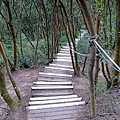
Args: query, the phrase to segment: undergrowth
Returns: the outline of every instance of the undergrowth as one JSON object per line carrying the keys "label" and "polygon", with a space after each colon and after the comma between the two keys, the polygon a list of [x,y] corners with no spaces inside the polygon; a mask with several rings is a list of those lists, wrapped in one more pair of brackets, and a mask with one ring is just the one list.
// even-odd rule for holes
{"label": "undergrowth", "polygon": [[[32,47],[26,38],[22,39],[22,52],[21,54],[20,41],[18,38],[17,41],[18,57],[18,64],[20,68],[27,68],[31,66],[35,66],[32,64],[34,64],[34,60],[35,52],[36,41],[31,41],[31,42],[34,46],[34,48]],[[37,52],[37,65],[43,64],[47,64],[48,60],[48,46],[46,41],[41,39],[39,42]],[[3,43],[6,54],[10,62],[13,64],[14,59],[13,46],[12,41],[10,40],[6,41],[3,42]],[[61,33],[60,37],[59,35],[59,40],[58,42],[59,46],[58,50],[60,50],[62,46],[66,44],[67,43],[67,39],[64,33]],[[4,67],[4,61],[1,55],[0,57],[0,62]],[[49,54],[52,55],[50,54],[51,50],[51,46],[52,44],[50,39],[49,43],[50,45],[50,49]]]}

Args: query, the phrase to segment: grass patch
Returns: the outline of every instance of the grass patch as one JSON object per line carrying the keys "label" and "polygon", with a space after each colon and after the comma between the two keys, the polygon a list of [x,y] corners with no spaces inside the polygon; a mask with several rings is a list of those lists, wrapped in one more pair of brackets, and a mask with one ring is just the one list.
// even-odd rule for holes
{"label": "grass patch", "polygon": [[102,93],[103,95],[106,91],[106,81],[104,80],[99,80],[96,86],[96,97],[100,97]]}

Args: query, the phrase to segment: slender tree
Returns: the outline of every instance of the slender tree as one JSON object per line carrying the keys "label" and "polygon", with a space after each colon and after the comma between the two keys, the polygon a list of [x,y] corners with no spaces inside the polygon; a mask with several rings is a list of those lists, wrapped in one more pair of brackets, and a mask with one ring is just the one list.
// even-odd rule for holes
{"label": "slender tree", "polygon": [[[98,54],[96,57],[95,71],[95,86],[98,82],[98,76],[100,69],[99,64],[99,60],[100,58]],[[97,6],[95,6],[95,15],[96,27],[96,32],[98,36],[100,32],[100,23],[99,14],[100,13],[96,12],[97,10]],[[96,53],[99,54],[98,50],[97,49]]]}
{"label": "slender tree", "polygon": [[18,98],[19,103],[23,105],[23,99],[17,86],[12,76],[11,70],[10,69],[8,60],[3,47],[2,42],[0,42],[0,53],[1,53],[4,60],[7,72],[12,84],[16,94]]}
{"label": "slender tree", "polygon": [[77,0],[77,2],[79,5],[82,11],[83,17],[84,15],[85,22],[87,26],[86,26],[88,29],[89,33],[91,37],[90,44],[90,49],[89,47],[90,51],[90,56],[89,61],[90,59],[88,70],[88,74],[90,87],[90,91],[91,107],[91,115],[94,117],[96,114],[96,105],[95,96],[94,83],[93,70],[95,62],[95,56],[96,52],[95,47],[93,40],[94,39],[96,38],[94,37],[96,34],[95,30],[94,29],[93,23],[90,12],[88,8],[87,4],[85,0]]}
{"label": "slender tree", "polygon": [[1,15],[6,22],[7,26],[11,36],[13,42],[14,56],[14,71],[17,67],[18,69],[18,53],[17,48],[16,37],[16,33],[14,25],[13,20],[12,14],[10,6],[10,1],[8,0],[4,0],[3,2],[5,5],[7,10],[8,18],[8,20],[2,13],[1,11],[0,13]]}
{"label": "slender tree", "polygon": [[[75,39],[73,33],[74,30],[73,30],[70,22],[68,18],[68,14],[61,0],[59,0],[60,5],[63,10],[64,13],[67,21],[68,33],[70,37],[70,39],[72,43],[74,51],[77,51],[76,46]],[[74,69],[75,75],[80,76],[80,68],[78,62],[77,54],[78,53],[74,52],[75,66],[75,71]],[[71,49],[71,48],[70,47],[70,49]]]}
{"label": "slender tree", "polygon": [[[117,65],[120,66],[120,1],[118,0],[116,0],[116,28],[115,43],[115,53],[114,60]],[[118,71],[114,69],[113,72],[113,77],[112,86],[118,85],[119,79],[119,72]]]}
{"label": "slender tree", "polygon": [[49,37],[49,27],[48,22],[47,11],[45,5],[45,1],[43,0],[41,0],[42,8],[44,12],[45,19],[45,23],[46,27],[45,26],[46,31],[46,35],[47,45],[48,49],[47,50],[48,60],[50,57],[50,53],[49,55],[50,50],[50,46]]}
{"label": "slender tree", "polygon": [[9,107],[12,111],[16,110],[17,104],[17,102],[13,100],[9,93],[8,92],[7,88],[6,87],[6,82],[5,78],[4,71],[1,65],[0,66],[0,93],[4,100],[8,105]]}
{"label": "slender tree", "polygon": [[[72,48],[72,47],[69,36],[67,31],[67,27],[65,23],[64,16],[61,6],[60,9],[63,22],[63,26],[64,26],[67,38],[68,39],[69,47]],[[75,66],[73,54],[71,49],[70,48],[70,52],[72,63],[72,65],[75,72]]]}

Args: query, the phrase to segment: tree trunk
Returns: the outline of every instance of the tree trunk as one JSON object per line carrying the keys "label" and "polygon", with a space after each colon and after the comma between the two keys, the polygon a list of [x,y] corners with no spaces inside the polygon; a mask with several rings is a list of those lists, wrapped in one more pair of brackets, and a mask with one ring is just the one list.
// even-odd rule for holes
{"label": "tree trunk", "polygon": [[[70,6],[70,10],[71,22],[72,34],[72,38],[74,42],[73,41],[73,46],[75,51],[78,49],[76,49],[75,36],[74,23],[73,7],[73,0],[71,0]],[[77,76],[80,76],[80,69],[78,61],[77,53],[74,53],[75,60],[76,70],[77,70],[76,73]],[[75,46],[75,47],[74,48],[74,46]]]}
{"label": "tree trunk", "polygon": [[8,0],[5,0],[4,3],[7,9],[8,13],[8,15],[9,19],[7,25],[8,23],[9,28],[10,29],[8,29],[11,35],[13,43],[14,55],[14,69],[15,71],[17,67],[18,69],[18,53],[17,48],[16,37],[15,28],[13,22],[12,15],[10,7],[10,4]]}
{"label": "tree trunk", "polygon": [[16,110],[17,106],[17,102],[12,99],[8,92],[6,87],[6,83],[4,73],[4,71],[1,65],[0,66],[0,93],[4,100],[8,105],[11,110],[14,111]]}
{"label": "tree trunk", "polygon": [[[115,53],[114,60],[117,65],[120,66],[120,0],[116,0],[116,31],[115,44]],[[112,86],[118,85],[119,79],[119,72],[114,69],[113,71],[113,75],[114,77],[113,76]]]}
{"label": "tree trunk", "polygon": [[45,6],[44,0],[41,0],[43,9],[45,15],[45,19],[46,29],[46,35],[47,43],[48,51],[47,49],[48,59],[50,58],[49,51],[50,53],[50,49],[49,36],[49,27],[48,29],[49,26],[48,25],[47,14]]}
{"label": "tree trunk", "polygon": [[[95,48],[93,40],[93,37],[90,41],[90,56],[89,61],[90,59],[88,69],[88,74],[90,86],[90,93],[91,107],[91,114],[93,118],[96,114],[96,107],[95,94],[94,85],[93,70],[95,62],[95,53],[96,55],[95,50]],[[86,23],[90,36],[95,36],[96,34],[94,28],[93,23],[89,10],[87,6],[87,4],[85,0],[77,0],[78,3],[82,11],[82,13],[86,22]]]}
{"label": "tree trunk", "polygon": [[37,50],[38,52],[38,47],[39,43],[38,45],[40,38],[40,17],[41,19],[40,7],[38,9],[36,5],[35,5],[35,1],[34,3],[35,7],[36,7],[36,9],[38,12],[38,23],[37,28],[38,26],[37,34],[37,38],[35,50],[34,57],[34,64],[36,67],[37,64],[37,60],[38,54]]}
{"label": "tree trunk", "polygon": [[12,76],[12,73],[11,73],[8,60],[3,47],[1,41],[0,43],[0,51],[4,60],[7,71],[8,74],[14,89],[19,101],[19,103],[23,104],[23,100],[21,96],[17,86]]}
{"label": "tree trunk", "polygon": [[60,8],[61,14],[63,22],[63,25],[65,29],[67,40],[68,38],[69,49],[70,47],[70,52],[72,63],[72,64],[74,71],[76,70],[73,56],[71,48],[72,48],[70,41],[69,36],[67,32],[67,26],[66,28],[64,17],[63,12],[61,8],[60,6]]}
{"label": "tree trunk", "polygon": [[[95,87],[97,85],[98,81],[98,75],[100,70],[99,63],[99,59],[101,58],[97,55],[96,58],[95,71]],[[100,25],[100,21],[98,17],[98,13],[95,14],[96,20],[96,31],[97,35],[99,35]],[[98,54],[99,54],[98,50],[96,50],[96,54]]]}
{"label": "tree trunk", "polygon": [[[76,51],[78,50],[76,50],[76,46],[73,36],[74,38],[72,31],[72,29],[69,19],[67,12],[61,0],[59,0],[59,2],[62,8],[65,15],[67,21],[68,33],[69,35],[73,46],[73,50]],[[75,74],[75,75],[80,76],[80,70],[78,62],[77,53],[74,53],[75,65],[75,72],[74,70]],[[71,49],[71,48],[70,47],[70,49]]]}

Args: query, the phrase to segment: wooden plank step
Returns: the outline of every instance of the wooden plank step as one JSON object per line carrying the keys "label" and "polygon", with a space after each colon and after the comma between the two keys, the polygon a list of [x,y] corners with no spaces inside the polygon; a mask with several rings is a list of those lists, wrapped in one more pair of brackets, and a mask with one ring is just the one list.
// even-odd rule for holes
{"label": "wooden plank step", "polygon": [[68,56],[70,56],[70,54],[64,53],[59,53],[56,55]]}
{"label": "wooden plank step", "polygon": [[[68,94],[74,91],[72,90],[74,89],[32,89],[31,93],[33,94],[37,94],[42,93],[42,94],[46,93],[53,94],[51,93],[58,94],[59,92],[59,95],[63,93],[68,93]],[[46,87],[46,86],[45,85],[45,87]]]}
{"label": "wooden plank step", "polygon": [[56,61],[67,62],[73,62],[71,60],[61,59],[55,59],[52,61]]}
{"label": "wooden plank step", "polygon": [[38,81],[44,81],[48,82],[46,81],[51,82],[66,82],[64,81],[69,82],[71,81],[71,78],[67,79],[68,78],[55,78],[43,77],[39,76],[38,79]]}
{"label": "wooden plank step", "polygon": [[66,111],[79,110],[83,110],[84,106],[79,105],[77,106],[67,106],[63,107],[51,108],[37,109],[33,110],[35,109],[30,110],[29,108],[28,113],[33,114],[37,114],[41,113],[42,115],[42,113],[51,112],[55,112],[64,111],[62,112]]}
{"label": "wooden plank step", "polygon": [[46,77],[49,76],[47,77],[52,76],[55,77],[53,76],[62,77],[72,77],[72,75],[64,74],[51,73],[49,73],[39,72],[39,75],[43,76],[42,75]]}
{"label": "wooden plank step", "polygon": [[55,64],[51,63],[51,64],[48,65],[51,66],[52,66],[65,68],[73,68],[73,66],[67,65]]}
{"label": "wooden plank step", "polygon": [[51,100],[41,101],[31,101],[30,100],[29,105],[41,105],[50,104],[48,105],[53,104],[58,103],[56,104],[62,103],[75,102],[81,101],[83,99],[81,98],[77,97],[79,98],[70,98],[62,99],[64,98],[60,99]]}
{"label": "wooden plank step", "polygon": [[62,51],[64,50],[65,51],[70,51],[70,49],[66,47],[67,48],[63,48],[59,50]]}
{"label": "wooden plank step", "polygon": [[67,103],[53,104],[44,105],[40,105],[30,106],[26,108],[28,109],[32,109],[30,110],[34,109],[38,109],[51,108],[61,107],[70,106],[80,105],[84,105],[85,103],[85,101],[82,101],[78,102],[71,102]]}
{"label": "wooden plank step", "polygon": [[[58,120],[77,120],[79,120],[74,117],[70,117],[72,118],[64,118]],[[40,118],[29,118],[26,120],[40,120],[42,118],[38,119]],[[51,120],[57,120],[59,119],[52,119],[51,117]],[[46,120],[44,118],[41,120]],[[49,117],[48,119],[50,120]]]}
{"label": "wooden plank step", "polygon": [[66,50],[62,50],[58,53],[61,53],[70,54],[70,51]]}
{"label": "wooden plank step", "polygon": [[79,120],[77,118],[73,116],[74,117],[68,118],[64,118],[61,120]]}
{"label": "wooden plank step", "polygon": [[50,116],[46,117],[48,116],[44,117],[35,117],[34,119],[34,115],[32,118],[28,118],[28,120],[63,120],[67,118],[69,120],[74,120],[74,118],[78,115],[76,114],[71,114],[73,115],[70,114],[68,115],[64,115],[58,116],[54,116],[48,117]]}
{"label": "wooden plank step", "polygon": [[38,97],[42,96],[40,97],[47,96],[55,96],[68,95],[72,95],[73,93],[73,91],[69,91],[71,92],[65,92],[59,93],[61,92],[52,93],[54,92],[50,93],[32,93],[32,96],[34,97]]}
{"label": "wooden plank step", "polygon": [[47,86],[35,87],[31,87],[32,90],[49,90],[54,89],[52,90],[59,89],[73,89],[73,86],[62,86],[58,85],[60,86]]}
{"label": "wooden plank step", "polygon": [[40,100],[52,100],[55,99],[53,100],[57,99],[68,98],[74,98],[78,96],[76,95],[67,95],[65,96],[57,96],[45,97],[34,97],[30,98],[31,101]]}
{"label": "wooden plank step", "polygon": [[[67,54],[70,55],[66,57],[71,57],[70,52],[66,51],[61,51],[59,53],[63,54]],[[55,56],[60,56],[65,57],[65,55],[57,55]],[[74,53],[72,51],[72,55],[74,58]]]}
{"label": "wooden plank step", "polygon": [[32,118],[33,118],[33,116],[37,118],[38,116],[38,118],[43,117],[50,117],[64,115],[70,115],[71,114],[72,115],[78,113],[82,112],[81,111],[80,109],[78,110],[73,110],[63,111],[65,112],[61,111],[59,111],[55,112],[57,111],[51,112],[45,112],[41,114],[36,113],[38,114],[29,114],[29,117]]}
{"label": "wooden plank step", "polygon": [[60,53],[69,53],[70,55],[70,51],[66,49],[67,50],[64,49],[60,50],[59,54]]}
{"label": "wooden plank step", "polygon": [[62,49],[69,49],[69,48],[68,44],[67,46],[63,46]]}
{"label": "wooden plank step", "polygon": [[[69,50],[61,50],[59,53],[65,53],[65,54],[70,54],[70,51]],[[72,51],[72,53],[75,53]],[[74,55],[74,54],[73,54]]]}
{"label": "wooden plank step", "polygon": [[69,84],[69,85],[73,83],[71,82],[47,82],[40,81],[36,82],[33,82],[33,84],[42,85],[65,85]]}
{"label": "wooden plank step", "polygon": [[67,57],[63,56],[64,57],[59,56],[55,58],[60,59],[67,59],[71,60],[71,57]]}
{"label": "wooden plank step", "polygon": [[60,50],[59,54],[60,53],[66,53],[70,54],[70,51],[68,50]]}
{"label": "wooden plank step", "polygon": [[53,61],[53,64],[59,64],[66,65],[70,65],[71,67],[72,63],[72,60],[71,62],[61,61]]}
{"label": "wooden plank step", "polygon": [[66,50],[70,50],[69,47],[70,46],[65,46],[61,48],[61,50],[65,49]]}
{"label": "wooden plank step", "polygon": [[49,67],[51,66],[47,67],[47,66],[44,68],[51,69],[59,70],[68,71],[75,71],[72,69],[63,68],[53,67]]}

